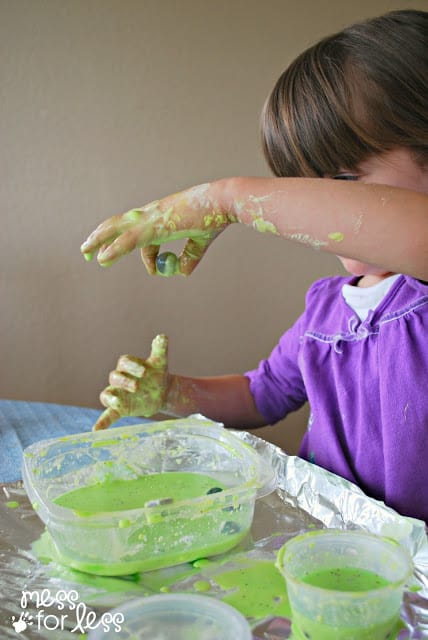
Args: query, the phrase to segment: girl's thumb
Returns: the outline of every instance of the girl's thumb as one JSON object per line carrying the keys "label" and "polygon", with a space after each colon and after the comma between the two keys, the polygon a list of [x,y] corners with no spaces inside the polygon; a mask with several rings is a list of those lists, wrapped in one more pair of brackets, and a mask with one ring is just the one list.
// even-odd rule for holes
{"label": "girl's thumb", "polygon": [[159,334],[153,339],[151,347],[151,352],[149,357],[147,361],[150,365],[156,368],[165,368],[167,364],[168,354],[168,337],[163,334]]}

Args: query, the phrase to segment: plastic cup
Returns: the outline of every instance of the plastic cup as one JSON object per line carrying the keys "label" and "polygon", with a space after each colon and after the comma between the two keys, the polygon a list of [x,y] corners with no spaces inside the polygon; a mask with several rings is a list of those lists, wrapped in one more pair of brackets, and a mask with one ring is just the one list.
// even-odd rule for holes
{"label": "plastic cup", "polygon": [[293,632],[297,638],[323,640],[392,640],[397,627],[405,583],[413,572],[412,560],[406,550],[393,540],[358,531],[330,530],[312,532],[297,536],[288,541],[278,552],[277,566],[285,578],[292,615]]}
{"label": "plastic cup", "polygon": [[[227,552],[243,540],[252,524],[258,489],[270,490],[268,484],[274,474],[261,472],[262,460],[256,450],[216,423],[195,417],[118,427],[109,430],[85,433],[36,442],[24,451],[23,480],[29,498],[52,538],[58,561],[84,572],[112,576],[153,570]],[[112,482],[138,481],[153,474],[164,474],[165,479],[169,472],[206,475],[213,479],[212,488],[225,487],[217,493],[205,492],[191,497],[164,496],[129,507],[84,513],[59,505],[57,499],[71,491],[93,487],[106,497]]]}
{"label": "plastic cup", "polygon": [[234,608],[227,604],[208,596],[185,594],[164,594],[133,600],[110,612],[109,619],[114,620],[116,624],[107,630],[100,627],[89,634],[88,640],[252,640],[252,635],[250,627],[244,616]]}

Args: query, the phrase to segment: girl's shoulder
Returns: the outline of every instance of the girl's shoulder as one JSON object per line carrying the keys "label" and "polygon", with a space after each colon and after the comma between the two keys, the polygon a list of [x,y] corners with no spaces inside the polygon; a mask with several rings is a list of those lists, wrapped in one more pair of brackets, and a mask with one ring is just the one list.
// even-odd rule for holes
{"label": "girl's shoulder", "polygon": [[428,293],[428,281],[418,280],[415,279],[408,276],[405,276],[408,281],[412,283],[412,284],[416,289],[426,293]]}
{"label": "girl's shoulder", "polygon": [[356,283],[358,279],[354,276],[331,276],[322,278],[312,283],[309,288],[306,295],[306,304],[307,306],[319,300],[321,296],[324,301],[326,296],[330,298],[341,294],[342,289],[344,284],[349,284],[351,285]]}
{"label": "girl's shoulder", "polygon": [[307,330],[312,329],[326,332],[330,331],[336,331],[338,326],[346,326],[347,321],[350,311],[346,306],[342,294],[342,289],[344,284],[352,284],[357,278],[350,276],[332,276],[317,280],[310,286],[306,294],[305,309],[301,317],[303,327]]}

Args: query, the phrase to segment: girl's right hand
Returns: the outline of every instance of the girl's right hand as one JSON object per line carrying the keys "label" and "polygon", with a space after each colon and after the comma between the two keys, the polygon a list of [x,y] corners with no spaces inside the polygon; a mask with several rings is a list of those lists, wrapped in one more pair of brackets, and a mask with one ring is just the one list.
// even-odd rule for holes
{"label": "girl's right hand", "polygon": [[141,359],[133,356],[123,355],[119,359],[115,370],[110,373],[109,378],[110,385],[103,390],[100,395],[101,402],[106,408],[95,424],[93,430],[106,429],[122,417],[133,416],[150,417],[162,411],[166,402],[169,378],[167,362],[168,352],[168,338],[164,335],[157,335],[152,343],[150,356],[146,359]]}
{"label": "girl's right hand", "polygon": [[213,240],[232,222],[236,222],[236,218],[232,213],[225,211],[212,194],[216,186],[211,183],[197,186],[150,203],[144,206],[107,219],[98,226],[81,246],[81,251],[87,260],[91,260],[96,252],[99,264],[107,267],[136,248],[140,248],[143,262],[149,274],[153,275],[157,274],[156,260],[161,245],[179,239],[185,239],[186,243],[182,252],[178,259],[177,268],[170,273],[189,275],[197,265]]}

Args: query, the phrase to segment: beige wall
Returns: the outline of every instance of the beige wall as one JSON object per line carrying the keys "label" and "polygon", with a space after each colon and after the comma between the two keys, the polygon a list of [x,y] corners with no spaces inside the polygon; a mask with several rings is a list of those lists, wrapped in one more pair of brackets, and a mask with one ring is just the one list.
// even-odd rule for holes
{"label": "beige wall", "polygon": [[[99,407],[98,396],[120,353],[147,354],[152,337],[161,331],[169,334],[171,370],[189,375],[211,375],[253,368],[302,310],[305,290],[318,277],[340,271],[335,259],[237,226],[229,229],[217,240],[196,272],[188,279],[148,278],[136,253],[107,270],[85,263],[78,250],[83,239],[103,218],[185,187],[229,175],[267,174],[259,144],[258,119],[262,103],[277,76],[296,54],[316,39],[353,21],[398,7],[428,8],[428,1],[333,0],[0,0],[0,114],[1,142],[0,397]],[[293,453],[305,425],[305,410],[262,433]]]}

